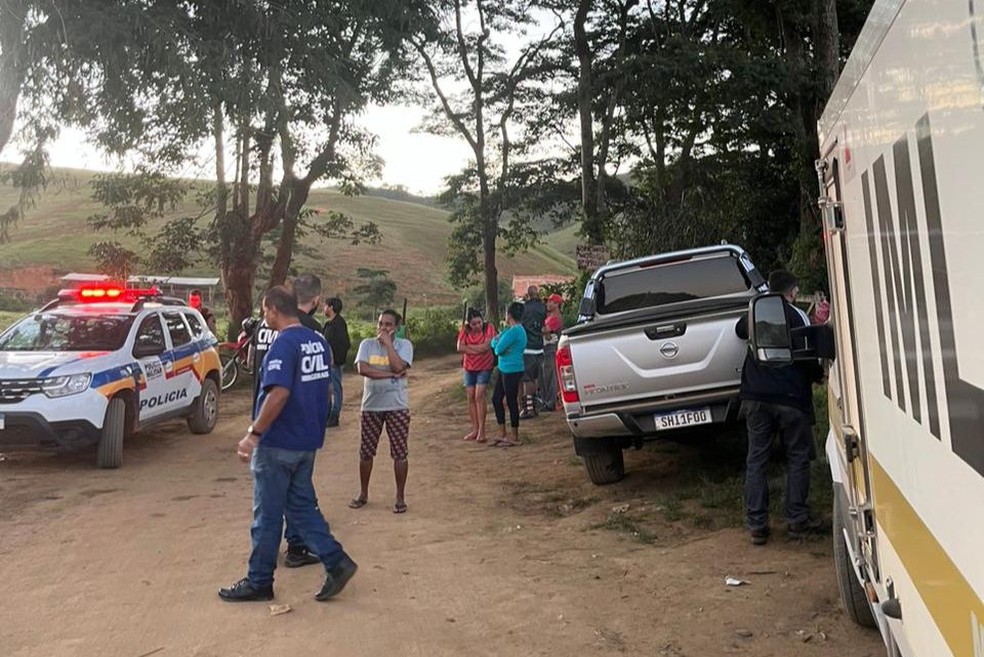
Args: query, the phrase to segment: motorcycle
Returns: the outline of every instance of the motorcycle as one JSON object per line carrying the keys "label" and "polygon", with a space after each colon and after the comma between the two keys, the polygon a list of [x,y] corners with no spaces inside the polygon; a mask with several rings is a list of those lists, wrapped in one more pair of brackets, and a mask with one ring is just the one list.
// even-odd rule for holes
{"label": "motorcycle", "polygon": [[243,320],[241,324],[241,330],[235,342],[225,342],[219,344],[219,353],[221,364],[221,387],[223,391],[233,388],[238,380],[240,373],[253,374],[254,368],[254,349],[256,330],[260,323],[259,319],[250,317]]}

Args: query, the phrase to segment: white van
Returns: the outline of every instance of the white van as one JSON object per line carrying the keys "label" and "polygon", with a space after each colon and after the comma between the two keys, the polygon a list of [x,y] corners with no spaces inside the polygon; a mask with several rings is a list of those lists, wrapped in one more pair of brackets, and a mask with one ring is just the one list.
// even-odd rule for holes
{"label": "white van", "polygon": [[[977,335],[984,323],[984,108],[984,3],[980,0],[877,0],[820,122],[822,160],[818,160],[836,350],[829,381],[830,432],[826,448],[835,487],[834,544],[842,601],[853,621],[878,627],[891,655],[984,657],[984,341]],[[777,345],[767,331],[777,298],[764,297],[753,301],[752,320],[759,323],[761,341],[752,345],[761,361],[790,361],[794,343]]]}

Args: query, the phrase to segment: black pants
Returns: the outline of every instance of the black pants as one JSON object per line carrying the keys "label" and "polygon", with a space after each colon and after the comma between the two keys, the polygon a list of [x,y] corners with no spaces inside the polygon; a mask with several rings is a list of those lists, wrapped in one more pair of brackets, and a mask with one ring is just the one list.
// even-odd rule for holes
{"label": "black pants", "polygon": [[505,409],[503,403],[504,397],[509,410],[511,428],[519,428],[519,412],[518,397],[520,384],[523,376],[523,372],[507,373],[500,372],[492,397],[492,403],[498,425],[505,425]]}
{"label": "black pants", "polygon": [[751,401],[745,401],[744,405],[748,438],[748,447],[745,488],[747,509],[747,524],[750,529],[758,529],[768,526],[769,495],[767,471],[773,443],[778,438],[785,448],[788,467],[785,512],[787,523],[794,524],[807,520],[809,515],[808,499],[810,484],[810,462],[814,452],[811,418],[806,412],[788,406]]}

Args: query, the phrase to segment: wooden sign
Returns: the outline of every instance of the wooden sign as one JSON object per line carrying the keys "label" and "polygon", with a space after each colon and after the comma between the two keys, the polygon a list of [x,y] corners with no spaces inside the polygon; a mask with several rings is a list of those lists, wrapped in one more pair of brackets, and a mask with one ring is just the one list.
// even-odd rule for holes
{"label": "wooden sign", "polygon": [[607,246],[603,245],[589,244],[578,244],[576,247],[576,260],[578,269],[584,271],[592,271],[606,264],[611,259],[610,252]]}

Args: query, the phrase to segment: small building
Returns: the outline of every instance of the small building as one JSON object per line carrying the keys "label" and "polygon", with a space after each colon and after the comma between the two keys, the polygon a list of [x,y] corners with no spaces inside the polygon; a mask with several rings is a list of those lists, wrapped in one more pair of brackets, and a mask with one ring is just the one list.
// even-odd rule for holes
{"label": "small building", "polygon": [[513,299],[522,299],[527,293],[528,288],[532,285],[539,287],[546,285],[557,285],[571,282],[574,277],[569,275],[543,274],[537,275],[514,275],[512,282]]}
{"label": "small building", "polygon": [[213,304],[214,292],[220,280],[218,277],[193,277],[146,275],[134,275],[127,279],[127,285],[154,285],[167,295],[186,299],[193,288],[200,290],[210,306]]}

